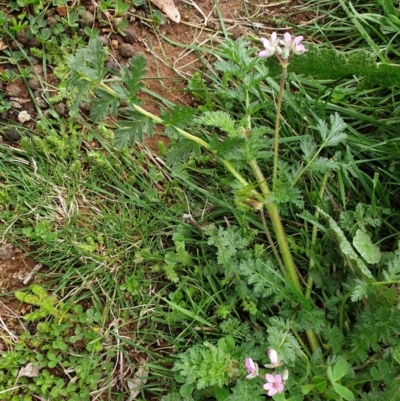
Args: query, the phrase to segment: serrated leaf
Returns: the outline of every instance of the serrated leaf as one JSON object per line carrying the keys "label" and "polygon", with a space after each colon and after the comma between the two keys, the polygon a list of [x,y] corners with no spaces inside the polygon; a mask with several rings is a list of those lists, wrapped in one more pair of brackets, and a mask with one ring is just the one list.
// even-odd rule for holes
{"label": "serrated leaf", "polygon": [[174,143],[168,151],[166,158],[167,165],[171,166],[182,161],[186,161],[188,158],[192,153],[195,159],[199,159],[201,152],[200,145],[197,143],[187,138],[183,138],[178,142]]}
{"label": "serrated leaf", "polygon": [[238,136],[237,130],[235,128],[235,124],[230,114],[224,111],[219,110],[221,111],[205,112],[199,117],[195,121],[195,122],[203,125],[208,126],[216,127],[227,133],[229,135],[234,136]]}
{"label": "serrated leaf", "polygon": [[346,360],[342,359],[343,360],[340,360],[334,365],[333,370],[333,377],[334,381],[338,381],[339,380],[346,375],[349,369],[349,365]]}
{"label": "serrated leaf", "polygon": [[165,132],[167,136],[177,138],[175,139],[181,138],[181,135],[177,132],[176,128],[184,128],[193,123],[193,119],[195,114],[196,114],[196,110],[188,106],[180,106],[176,105],[171,111],[163,110],[160,116],[163,121],[163,125],[165,126]]}
{"label": "serrated leaf", "polygon": [[146,58],[141,54],[131,58],[128,66],[121,66],[121,73],[122,79],[129,93],[130,101],[136,101],[137,97],[136,96],[137,94],[144,86],[143,82],[141,81],[144,77],[146,73],[146,69],[147,63]]}
{"label": "serrated leaf", "polygon": [[218,135],[213,135],[210,140],[210,148],[216,155],[220,157],[228,160],[236,157],[238,160],[239,156],[238,151],[241,149],[245,138],[235,137],[229,137],[222,141],[220,141]]}
{"label": "serrated leaf", "polygon": [[318,172],[323,174],[334,170],[338,167],[338,163],[332,160],[328,159],[324,157],[322,157],[315,159],[309,166],[309,171]]}
{"label": "serrated leaf", "polygon": [[343,399],[347,401],[351,401],[354,400],[354,395],[351,390],[348,389],[343,386],[336,383],[333,383],[333,387],[336,393],[340,395]]}
{"label": "serrated leaf", "polygon": [[322,216],[327,219],[330,227],[335,233],[341,250],[344,255],[348,256],[351,260],[355,261],[358,268],[363,275],[369,278],[374,279],[373,275],[361,259],[354,250],[350,242],[346,238],[344,233],[334,220],[324,211],[320,208],[316,207],[320,214]]}
{"label": "serrated leaf", "polygon": [[119,100],[112,94],[108,92],[103,89],[97,89],[95,92],[96,97],[91,101],[92,107],[90,113],[90,117],[94,122],[98,122],[105,119],[110,113],[116,117]]}
{"label": "serrated leaf", "polygon": [[353,244],[354,246],[367,263],[374,264],[379,263],[382,254],[377,246],[373,244],[371,239],[369,235],[361,230],[357,230],[355,237],[353,239]]}
{"label": "serrated leaf", "polygon": [[312,158],[312,157],[315,153],[317,149],[317,148],[313,139],[311,135],[306,135],[301,138],[300,143],[300,148],[303,154],[303,157],[305,161],[307,161]]}
{"label": "serrated leaf", "polygon": [[118,128],[115,132],[114,142],[114,146],[118,148],[122,148],[125,146],[133,146],[136,140],[140,142],[144,142],[144,135],[152,136],[154,129],[155,124],[153,120],[142,115],[136,112],[131,110],[127,110],[124,114],[129,115],[129,120],[124,120],[118,121]]}

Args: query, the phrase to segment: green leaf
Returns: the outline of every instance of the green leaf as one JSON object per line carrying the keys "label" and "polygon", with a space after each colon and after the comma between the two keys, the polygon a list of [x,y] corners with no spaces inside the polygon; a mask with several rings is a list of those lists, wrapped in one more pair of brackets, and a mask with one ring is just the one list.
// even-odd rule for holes
{"label": "green leaf", "polygon": [[144,135],[152,136],[154,129],[155,124],[154,124],[153,120],[135,111],[131,110],[126,110],[124,114],[129,118],[126,120],[122,120],[118,121],[118,128],[115,132],[114,145],[118,148],[122,148],[127,145],[133,146],[137,139],[140,143],[144,141]]}
{"label": "green leaf", "polygon": [[333,370],[333,377],[334,381],[339,381],[342,377],[346,375],[349,370],[349,365],[346,360],[342,360],[344,359],[340,360],[334,365]]}
{"label": "green leaf", "polygon": [[185,384],[181,386],[180,391],[179,391],[181,396],[184,398],[188,398],[192,393],[195,387],[195,384],[191,383],[192,384]]}
{"label": "green leaf", "polygon": [[310,384],[306,385],[302,385],[301,388],[302,393],[306,395],[312,391],[315,387],[313,384]]}
{"label": "green leaf", "polygon": [[349,401],[354,400],[354,394],[350,390],[343,386],[336,383],[333,383],[333,387],[337,394],[339,394],[344,400]]}
{"label": "green leaf", "polygon": [[377,381],[381,380],[382,376],[381,375],[376,367],[372,367],[370,370],[371,377],[375,380]]}
{"label": "green leaf", "polygon": [[142,54],[132,57],[127,67],[123,66],[121,67],[121,71],[122,79],[127,88],[129,93],[130,101],[137,101],[136,95],[144,86],[142,80],[146,73],[146,68],[147,62],[145,56],[141,55]]}
{"label": "green leaf", "polygon": [[373,244],[371,239],[369,235],[361,230],[357,230],[355,237],[353,239],[353,244],[354,246],[367,263],[374,264],[379,263],[381,257],[381,253],[378,247],[374,244]]}
{"label": "green leaf", "polygon": [[353,261],[356,262],[357,267],[363,275],[369,278],[374,279],[373,275],[361,259],[354,250],[351,244],[347,239],[343,231],[331,217],[324,211],[320,208],[316,207],[321,216],[325,217],[328,220],[330,228],[334,231],[337,237],[342,253],[347,256]]}
{"label": "green leaf", "polygon": [[217,401],[224,401],[229,397],[230,393],[229,389],[224,386],[225,387],[214,386],[214,394]]}
{"label": "green leaf", "polygon": [[97,89],[95,92],[96,98],[91,101],[92,107],[90,113],[91,118],[94,122],[98,122],[107,118],[110,111],[113,116],[116,116],[119,103],[119,100],[112,94],[108,92],[103,89]]}
{"label": "green leaf", "polygon": [[224,337],[218,340],[218,348],[219,348],[223,351],[228,354],[232,354],[234,350],[235,346],[235,341],[233,337],[229,336],[225,337]]}
{"label": "green leaf", "polygon": [[312,382],[317,390],[321,393],[325,391],[327,387],[327,382],[325,378],[321,376],[315,376],[312,378]]}
{"label": "green leaf", "polygon": [[224,111],[217,111],[213,112],[205,112],[199,117],[194,122],[207,126],[217,127],[218,128],[225,132],[229,135],[234,136],[238,135],[237,131],[235,127],[235,124],[230,114]]}
{"label": "green leaf", "polygon": [[378,363],[378,368],[380,373],[382,377],[386,376],[389,370],[389,364],[384,360],[380,360]]}

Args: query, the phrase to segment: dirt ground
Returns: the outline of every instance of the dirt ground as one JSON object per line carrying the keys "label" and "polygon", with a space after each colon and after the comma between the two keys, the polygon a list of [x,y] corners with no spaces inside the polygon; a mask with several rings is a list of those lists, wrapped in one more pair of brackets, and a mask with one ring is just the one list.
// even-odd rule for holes
{"label": "dirt ground", "polygon": [[[132,55],[141,53],[146,55],[148,62],[148,78],[145,84],[150,90],[175,103],[194,105],[194,100],[190,94],[185,91],[187,80],[200,65],[194,51],[175,44],[187,44],[195,46],[216,45],[222,42],[224,37],[220,18],[221,14],[227,34],[234,39],[243,36],[267,36],[274,30],[289,30],[282,26],[282,18],[298,25],[305,24],[313,17],[298,11],[301,1],[226,0],[174,0],[182,21],[177,23],[168,20],[156,30],[149,21],[147,11],[143,9],[132,10],[126,15],[129,22],[125,36],[114,33],[111,24],[112,15],[104,15],[101,24],[96,17],[95,3],[90,0],[83,0],[79,3],[86,8],[91,26],[99,29],[99,33],[109,50],[109,68],[118,70],[120,66],[126,64]],[[59,83],[53,72],[53,66],[48,65],[45,72],[40,60],[33,58],[34,70],[41,82],[39,86],[34,77],[28,81],[30,91],[22,79],[7,83],[0,80],[0,89],[5,95],[5,100],[12,102],[12,108],[0,115],[0,131],[2,142],[10,146],[18,146],[19,133],[9,128],[15,120],[18,124],[18,117],[23,110],[32,117],[22,125],[34,134],[40,113],[47,114],[50,106],[46,103],[46,91]],[[7,330],[11,327],[22,327],[21,317],[26,313],[26,307],[15,301],[8,294],[33,283],[37,277],[32,272],[39,267],[29,256],[0,238],[0,329]],[[17,41],[10,41],[0,38],[0,58],[3,50],[23,48],[29,53],[29,48],[38,45],[27,40],[23,32],[17,35]],[[45,13],[49,21],[57,15],[61,15],[66,12],[65,7],[49,7]],[[158,115],[159,105],[148,96],[143,96],[146,109]],[[61,102],[53,107],[61,118],[68,118],[68,105]],[[145,143],[151,150],[156,151],[156,145],[161,137],[156,135]],[[16,67],[5,63],[0,63],[0,72],[11,68],[18,74]],[[87,23],[81,16],[81,32]],[[7,13],[7,4],[0,0],[3,10]],[[208,61],[212,55],[203,55]],[[43,82],[45,75],[48,80]]]}

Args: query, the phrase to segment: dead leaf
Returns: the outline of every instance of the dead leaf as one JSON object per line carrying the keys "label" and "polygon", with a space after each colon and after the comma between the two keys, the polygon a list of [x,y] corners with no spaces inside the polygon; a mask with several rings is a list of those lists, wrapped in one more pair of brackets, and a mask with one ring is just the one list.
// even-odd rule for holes
{"label": "dead leaf", "polygon": [[4,41],[0,40],[0,51],[7,49],[7,46]]}
{"label": "dead leaf", "polygon": [[36,377],[38,376],[40,371],[40,367],[34,367],[32,363],[28,363],[26,366],[21,368],[18,374],[18,377]]}
{"label": "dead leaf", "polygon": [[180,14],[173,1],[174,0],[150,0],[153,4],[166,14],[168,18],[177,23],[179,23],[181,18],[180,19]]}
{"label": "dead leaf", "polygon": [[141,365],[135,374],[133,379],[127,379],[127,384],[129,389],[130,395],[129,399],[126,401],[132,401],[137,397],[140,392],[142,387],[146,384],[148,376],[148,367],[145,365],[146,361],[142,359],[141,362],[140,360]]}

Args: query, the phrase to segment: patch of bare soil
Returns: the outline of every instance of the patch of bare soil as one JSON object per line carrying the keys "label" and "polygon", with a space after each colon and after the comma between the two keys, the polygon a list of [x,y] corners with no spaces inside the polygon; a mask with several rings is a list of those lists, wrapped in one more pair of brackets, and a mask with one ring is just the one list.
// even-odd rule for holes
{"label": "patch of bare soil", "polygon": [[[21,250],[14,248],[12,244],[8,243],[0,243],[0,329],[7,338],[11,341],[15,340],[17,334],[21,334],[25,329],[20,318],[27,312],[27,306],[22,305],[13,297],[12,292],[24,287],[31,283],[35,269],[37,266],[33,260],[23,254]],[[0,352],[7,346],[0,340]]]}

